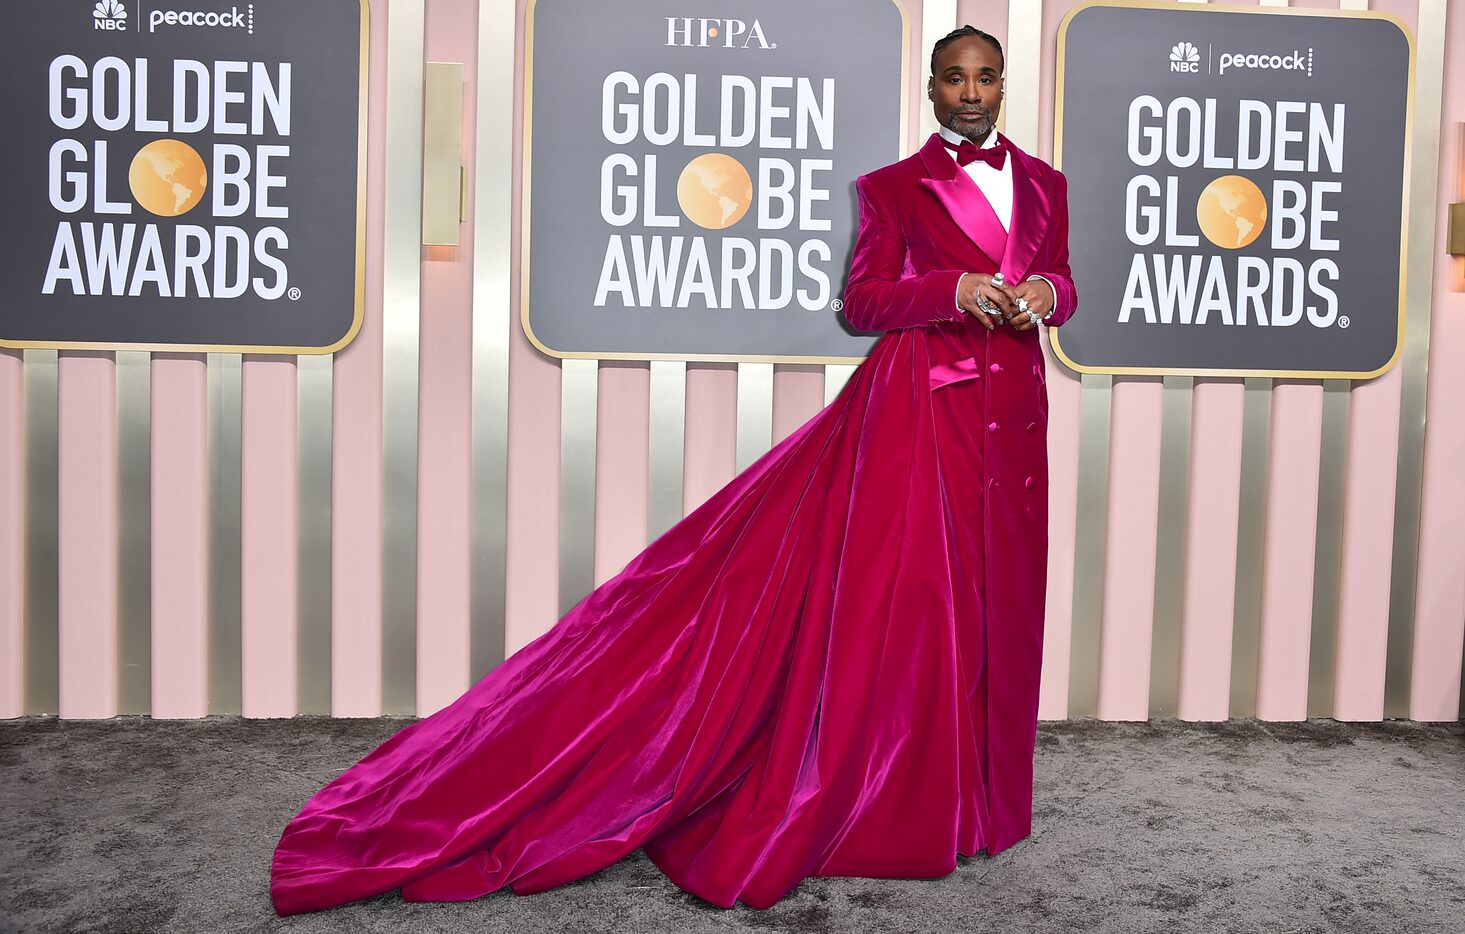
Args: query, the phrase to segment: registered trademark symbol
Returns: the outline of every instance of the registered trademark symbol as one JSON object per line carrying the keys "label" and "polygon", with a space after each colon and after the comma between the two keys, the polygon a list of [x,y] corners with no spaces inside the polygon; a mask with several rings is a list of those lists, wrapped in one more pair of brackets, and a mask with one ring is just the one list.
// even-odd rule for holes
{"label": "registered trademark symbol", "polygon": [[298,287],[291,287],[287,293],[289,299],[293,301],[300,299],[302,294],[301,291]]}
{"label": "registered trademark symbol", "polygon": [[831,303],[831,309],[837,312],[842,310],[844,302],[840,299],[834,299]]}
{"label": "registered trademark symbol", "polygon": [[1338,323],[1340,328],[1347,328],[1350,324],[1350,320],[1348,316],[1344,315],[1338,319]]}

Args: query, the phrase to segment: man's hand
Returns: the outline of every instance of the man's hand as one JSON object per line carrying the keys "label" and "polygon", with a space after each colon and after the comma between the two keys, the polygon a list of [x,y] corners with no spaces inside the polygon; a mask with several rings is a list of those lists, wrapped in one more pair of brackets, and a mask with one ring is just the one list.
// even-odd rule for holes
{"label": "man's hand", "polygon": [[[963,275],[958,290],[958,304],[962,310],[977,318],[989,331],[1015,313],[1017,295],[1010,285],[995,285],[992,281],[992,275],[986,273],[968,272]],[[983,310],[979,302],[979,298],[992,308],[991,312]]]}
{"label": "man's hand", "polygon": [[[1028,308],[1041,319],[1054,307],[1055,297],[1052,287],[1043,279],[1032,279],[1019,283],[1013,290],[1014,309],[1018,298],[1024,299]],[[1016,330],[1029,330],[1039,326],[1028,315],[1016,310],[1015,315],[1010,318]]]}

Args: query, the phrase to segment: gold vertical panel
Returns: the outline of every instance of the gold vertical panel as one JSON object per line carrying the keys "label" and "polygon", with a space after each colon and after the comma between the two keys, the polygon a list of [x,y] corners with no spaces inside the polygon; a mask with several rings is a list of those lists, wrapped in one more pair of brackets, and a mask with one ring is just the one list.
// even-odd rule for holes
{"label": "gold vertical panel", "polygon": [[1187,554],[1187,531],[1192,404],[1194,378],[1167,375],[1163,380],[1160,477],[1151,661],[1149,716],[1171,718],[1177,716],[1185,573]]}
{"label": "gold vertical panel", "polygon": [[587,358],[560,359],[562,371],[561,419],[559,611],[562,616],[588,594],[594,587],[595,491],[599,360]]}
{"label": "gold vertical panel", "polygon": [[1043,68],[1042,14],[1043,0],[1009,0],[1006,63],[1005,97],[1002,112],[1005,116],[1005,128],[1002,132],[1022,148],[1030,152],[1037,152],[1039,139],[1040,81]]}
{"label": "gold vertical panel", "polygon": [[736,470],[740,473],[772,447],[773,421],[773,381],[774,363],[740,362],[738,366],[737,389]]}
{"label": "gold vertical panel", "polygon": [[386,121],[387,131],[384,225],[383,440],[382,712],[386,714],[415,714],[416,706],[417,495],[419,331],[421,302],[421,229],[424,20],[424,0],[394,0],[389,9]]}
{"label": "gold vertical panel", "polygon": [[208,630],[209,714],[238,714],[242,712],[242,542],[241,533],[242,401],[242,359],[240,354],[210,353],[207,358],[209,489],[209,617]]}
{"label": "gold vertical panel", "polygon": [[297,708],[301,714],[329,714],[331,710],[332,506],[333,355],[310,355],[297,358],[298,535],[297,566]]}
{"label": "gold vertical panel", "polygon": [[1407,267],[1404,347],[1401,360],[1403,378],[1394,518],[1393,554],[1385,684],[1384,717],[1408,718],[1409,708],[1426,415],[1428,355],[1435,261],[1436,213],[1447,12],[1447,0],[1419,0],[1410,146],[1406,150],[1410,162],[1407,201]]}
{"label": "gold vertical panel", "polygon": [[654,540],[682,518],[684,489],[686,393],[686,362],[654,360],[650,362],[650,404],[648,466],[648,540]]}
{"label": "gold vertical panel", "polygon": [[151,708],[151,445],[150,352],[125,351],[116,353],[116,403],[118,514],[118,712],[122,714],[147,714]]}
{"label": "gold vertical panel", "polygon": [[1069,685],[1068,718],[1092,717],[1097,714],[1099,690],[1102,605],[1105,574],[1109,473],[1110,423],[1113,377],[1108,375],[1081,374],[1079,455]]}
{"label": "gold vertical panel", "polygon": [[461,63],[445,62],[427,62],[424,69],[422,184],[422,244],[458,246],[462,209],[462,151],[463,67]]}
{"label": "gold vertical panel", "polygon": [[484,0],[478,9],[477,100],[475,161],[472,404],[470,658],[470,679],[475,682],[505,658],[509,341],[514,322],[511,305],[511,205],[513,140],[515,5],[511,0]]}
{"label": "gold vertical panel", "polygon": [[1271,378],[1249,377],[1244,380],[1242,460],[1238,511],[1237,550],[1229,703],[1230,717],[1255,717],[1258,676],[1262,572],[1266,522],[1272,391]]}
{"label": "gold vertical panel", "polygon": [[1335,666],[1339,604],[1343,505],[1344,501],[1351,380],[1323,380],[1323,404],[1313,591],[1306,718],[1332,717],[1336,670]]}
{"label": "gold vertical panel", "polygon": [[24,350],[23,355],[25,406],[25,504],[24,711],[32,715],[59,713],[58,430],[58,367],[56,350]]}
{"label": "gold vertical panel", "polygon": [[[957,0],[924,0],[921,4],[922,22],[921,27],[920,72],[922,76],[929,75],[929,56],[934,43],[956,28]],[[922,105],[918,119],[919,141],[937,131],[938,126],[933,111],[926,98],[921,97]]]}
{"label": "gold vertical panel", "polygon": [[826,406],[833,402],[846,385],[856,369],[856,365],[840,364],[827,364],[825,368],[825,379],[824,402]]}

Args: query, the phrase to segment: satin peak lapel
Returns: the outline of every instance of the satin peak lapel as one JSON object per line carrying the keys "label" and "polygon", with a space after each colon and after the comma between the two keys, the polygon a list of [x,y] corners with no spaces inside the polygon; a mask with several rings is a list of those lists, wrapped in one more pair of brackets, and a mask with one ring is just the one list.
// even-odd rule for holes
{"label": "satin peak lapel", "polygon": [[1008,235],[982,191],[945,151],[939,134],[933,133],[920,152],[929,176],[920,180],[922,185],[934,195],[958,227],[995,266],[1001,266],[1007,246]]}
{"label": "satin peak lapel", "polygon": [[1008,281],[1016,283],[1024,280],[1041,244],[1050,222],[1052,211],[1047,192],[1037,179],[1029,164],[1030,157],[1014,148],[1009,153],[1013,178],[1013,211],[1010,231],[1007,238],[1006,253],[1000,265],[1001,270]]}

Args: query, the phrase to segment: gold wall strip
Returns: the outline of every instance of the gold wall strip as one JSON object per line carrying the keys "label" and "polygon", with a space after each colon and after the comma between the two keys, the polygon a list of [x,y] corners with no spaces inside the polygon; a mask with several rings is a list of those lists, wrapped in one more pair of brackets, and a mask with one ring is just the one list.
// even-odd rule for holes
{"label": "gold wall strip", "polygon": [[298,713],[328,715],[331,710],[332,508],[333,355],[311,355],[297,357],[298,528],[297,571],[297,703]]}
{"label": "gold wall strip", "polygon": [[1408,718],[1418,558],[1430,327],[1434,280],[1436,220],[1447,7],[1446,0],[1419,0],[1416,39],[1416,75],[1414,91],[1408,199],[1406,298],[1404,346],[1401,361],[1403,379],[1394,518],[1393,554],[1385,684],[1384,717]]}
{"label": "gold wall strip", "polygon": [[238,714],[242,712],[242,549],[241,524],[242,408],[242,359],[240,354],[210,353],[208,358],[209,552],[209,621],[208,626],[209,714]]}
{"label": "gold wall strip", "polygon": [[855,370],[857,365],[841,364],[827,364],[825,368],[825,380],[824,403],[827,407],[834,400],[848,382]]}
{"label": "gold wall strip", "polygon": [[515,322],[511,305],[511,217],[514,85],[515,4],[509,0],[488,0],[479,4],[478,23],[474,228],[471,516],[470,681],[476,681],[505,659],[506,540],[508,433],[509,340]]}
{"label": "gold wall strip", "polygon": [[686,381],[686,362],[652,360],[650,364],[650,409],[648,459],[648,541],[653,541],[683,517],[685,455]]}
{"label": "gold wall strip", "polygon": [[148,714],[151,708],[151,443],[150,352],[125,351],[116,353],[116,402],[118,513],[118,713],[123,714]]}
{"label": "gold wall strip", "polygon": [[23,354],[25,406],[25,556],[24,711],[30,715],[59,713],[58,434],[58,371],[56,350],[24,350]]}
{"label": "gold wall strip", "polygon": [[422,200],[422,244],[456,246],[460,241],[463,174],[461,164],[463,129],[463,65],[455,62],[427,62],[424,72]]}
{"label": "gold wall strip", "polygon": [[1005,98],[1002,110],[1005,120],[1003,133],[1028,152],[1037,152],[1039,140],[1040,80],[1044,68],[1042,26],[1043,0],[1009,0],[1007,25]]}
{"label": "gold wall strip", "polygon": [[417,502],[419,327],[422,249],[421,240],[422,142],[425,7],[423,0],[396,0],[390,5],[388,39],[386,185],[384,219],[383,459],[382,713],[391,715],[416,713]]}
{"label": "gold wall strip", "polygon": [[599,360],[592,358],[562,358],[560,521],[559,611],[562,616],[594,588],[595,494]]}
{"label": "gold wall strip", "polygon": [[[918,67],[918,73],[924,78],[929,76],[930,53],[936,41],[956,28],[957,10],[957,0],[923,0],[921,7],[922,17]],[[918,144],[939,128],[926,94],[919,94]],[[924,90],[925,83],[923,79],[920,85]],[[902,94],[903,100],[909,95]]]}
{"label": "gold wall strip", "polygon": [[1114,378],[1107,375],[1081,374],[1078,482],[1076,512],[1075,561],[1069,682],[1068,718],[1096,717],[1099,692],[1102,605],[1106,550],[1110,433],[1110,408]]}
{"label": "gold wall strip", "polygon": [[1229,717],[1246,718],[1255,717],[1258,676],[1262,573],[1267,503],[1267,482],[1270,442],[1272,383],[1271,378],[1249,377],[1244,379],[1243,439],[1238,517],[1234,618],[1232,638]]}
{"label": "gold wall strip", "polygon": [[1193,388],[1194,377],[1165,376],[1163,380],[1160,477],[1151,661],[1149,717],[1173,718],[1177,715],[1179,691],[1181,640],[1187,547],[1187,529]]}
{"label": "gold wall strip", "polygon": [[774,363],[740,362],[738,366],[737,411],[736,470],[739,474],[772,447],[773,421],[773,381]]}
{"label": "gold wall strip", "polygon": [[1323,404],[1313,591],[1306,718],[1332,717],[1336,672],[1337,623],[1339,607],[1342,525],[1347,455],[1348,427],[1352,381],[1323,379]]}

